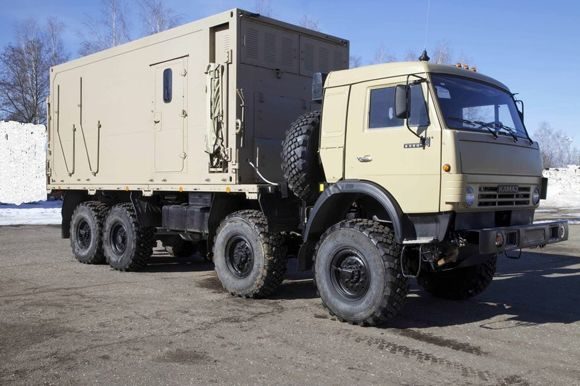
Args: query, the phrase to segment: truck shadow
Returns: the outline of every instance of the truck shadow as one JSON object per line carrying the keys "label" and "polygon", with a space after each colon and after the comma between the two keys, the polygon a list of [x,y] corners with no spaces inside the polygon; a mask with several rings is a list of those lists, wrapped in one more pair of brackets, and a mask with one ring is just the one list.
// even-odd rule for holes
{"label": "truck shadow", "polygon": [[206,261],[201,255],[195,255],[185,258],[175,258],[167,253],[161,253],[155,252],[151,257],[146,267],[142,269],[142,272],[192,272],[213,271],[214,267],[213,263]]}
{"label": "truck shadow", "polygon": [[[386,324],[383,328],[424,328],[479,323],[480,327],[493,330],[532,326],[548,323],[559,323],[568,324],[580,321],[580,257],[527,251],[523,253],[521,259],[514,261],[501,256],[498,260],[498,269],[493,282],[482,294],[465,301],[452,301],[434,297],[417,286],[416,282],[412,280],[409,295],[400,315]],[[286,279],[279,290],[269,298],[280,300],[312,299],[318,297],[311,272],[298,272],[296,265],[296,259],[290,259],[288,265]],[[168,255],[155,254],[144,272],[192,272],[213,271],[213,264],[204,260],[201,256],[194,256],[186,260],[174,258]],[[219,283],[217,277],[212,279]]]}
{"label": "truck shadow", "polygon": [[[523,252],[521,259],[514,261],[501,256],[498,260],[498,269],[492,284],[480,295],[466,301],[452,301],[434,297],[422,289],[413,280],[406,303],[399,316],[385,325],[384,328],[422,328],[458,325],[480,322],[480,327],[492,330],[531,326],[548,323],[559,323],[568,324],[580,321],[580,257],[534,252]],[[286,280],[273,299],[310,299],[318,297],[311,274],[297,272],[290,262]]]}
{"label": "truck shadow", "polygon": [[548,323],[561,323],[566,324],[580,321],[580,257],[531,252],[524,252],[520,260],[512,260],[502,257],[498,258],[498,269],[493,282],[482,294],[466,301],[452,301],[435,298],[415,285],[412,286],[406,303],[400,315],[387,326],[398,328],[423,328],[437,326],[447,326],[481,322],[480,327],[495,330],[538,325]]}

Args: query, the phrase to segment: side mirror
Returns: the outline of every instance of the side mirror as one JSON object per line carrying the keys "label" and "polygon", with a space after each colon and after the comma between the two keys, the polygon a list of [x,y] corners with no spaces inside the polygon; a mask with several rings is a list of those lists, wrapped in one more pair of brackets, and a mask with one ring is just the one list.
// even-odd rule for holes
{"label": "side mirror", "polygon": [[409,87],[405,85],[397,85],[395,89],[395,116],[400,119],[406,119],[410,116],[409,95]]}
{"label": "side mirror", "polygon": [[523,123],[524,120],[524,104],[523,100],[515,100],[515,104],[519,114],[520,118]]}

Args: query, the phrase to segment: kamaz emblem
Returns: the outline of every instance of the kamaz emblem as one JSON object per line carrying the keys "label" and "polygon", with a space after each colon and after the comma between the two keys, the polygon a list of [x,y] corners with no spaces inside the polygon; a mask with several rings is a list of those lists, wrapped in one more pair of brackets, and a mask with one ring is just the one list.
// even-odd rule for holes
{"label": "kamaz emblem", "polygon": [[519,189],[520,188],[516,185],[499,185],[498,188],[498,192],[499,194],[506,193],[518,193]]}

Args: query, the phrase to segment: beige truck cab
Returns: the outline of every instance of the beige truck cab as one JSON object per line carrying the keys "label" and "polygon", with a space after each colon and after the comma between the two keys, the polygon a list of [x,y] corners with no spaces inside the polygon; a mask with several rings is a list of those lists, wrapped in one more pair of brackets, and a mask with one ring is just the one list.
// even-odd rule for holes
{"label": "beige truck cab", "polygon": [[[534,212],[547,190],[547,180],[542,177],[542,166],[538,143],[528,135],[515,97],[504,84],[467,68],[418,62],[384,64],[341,71],[330,72],[324,82],[321,113],[314,115],[308,124],[320,128],[319,153],[324,181],[309,213],[304,232],[304,250],[314,242],[316,279],[323,302],[339,318],[356,323],[374,323],[383,316],[396,312],[401,299],[397,296],[377,296],[374,301],[380,306],[364,310],[358,307],[371,302],[373,276],[378,276],[360,249],[376,247],[382,257],[387,286],[375,288],[377,293],[405,294],[407,277],[416,277],[420,285],[433,294],[445,298],[462,299],[477,295],[491,283],[498,253],[517,258],[513,251],[563,241],[569,236],[566,221],[534,222]],[[302,175],[289,170],[289,186],[300,193],[306,188],[299,182]]]}

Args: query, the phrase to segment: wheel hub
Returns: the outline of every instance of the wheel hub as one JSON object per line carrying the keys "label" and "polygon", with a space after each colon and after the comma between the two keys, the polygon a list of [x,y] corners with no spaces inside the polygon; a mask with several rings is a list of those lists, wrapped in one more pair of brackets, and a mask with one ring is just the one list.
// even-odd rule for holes
{"label": "wheel hub", "polygon": [[116,224],[112,227],[110,239],[112,248],[116,255],[122,255],[126,251],[127,247],[127,233],[125,229],[122,224]]}
{"label": "wheel hub", "polygon": [[370,281],[370,274],[364,257],[357,251],[349,249],[340,251],[333,258],[331,264],[331,276],[333,285],[337,291],[348,299],[355,300],[362,298],[366,293],[368,289]]}
{"label": "wheel hub", "polygon": [[238,236],[232,239],[228,244],[226,252],[227,265],[231,272],[238,277],[243,278],[248,276],[253,268],[254,260],[253,251],[249,242],[245,238]]}
{"label": "wheel hub", "polygon": [[86,220],[82,219],[78,224],[76,233],[78,244],[83,250],[89,248],[91,242],[92,234],[90,226]]}

